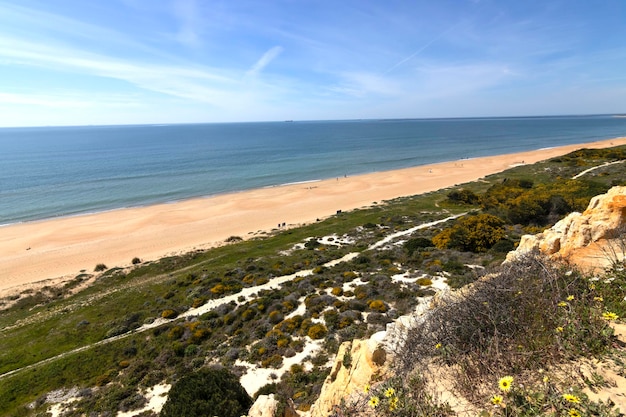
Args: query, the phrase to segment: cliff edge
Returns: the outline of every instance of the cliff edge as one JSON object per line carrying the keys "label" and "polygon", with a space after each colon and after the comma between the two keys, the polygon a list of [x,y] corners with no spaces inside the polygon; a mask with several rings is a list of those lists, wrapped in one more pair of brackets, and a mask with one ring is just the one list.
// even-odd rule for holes
{"label": "cliff edge", "polygon": [[507,255],[507,261],[511,261],[526,253],[537,251],[556,259],[561,259],[574,264],[585,270],[595,270],[607,268],[614,261],[623,261],[626,250],[626,243],[623,235],[626,228],[626,187],[617,186],[612,188],[606,193],[592,198],[587,208],[583,213],[573,212],[558,222],[552,227],[536,235],[523,235],[517,249]]}

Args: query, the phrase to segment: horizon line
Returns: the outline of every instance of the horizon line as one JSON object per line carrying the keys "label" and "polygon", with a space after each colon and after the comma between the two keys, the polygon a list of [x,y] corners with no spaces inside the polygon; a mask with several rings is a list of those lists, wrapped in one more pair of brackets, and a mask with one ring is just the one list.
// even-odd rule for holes
{"label": "horizon line", "polygon": [[14,126],[0,126],[0,129],[24,129],[33,128],[37,129],[46,128],[68,128],[91,127],[97,128],[102,127],[153,127],[195,125],[222,124],[287,123],[310,122],[352,122],[375,121],[383,122],[402,121],[456,120],[487,119],[529,119],[552,118],[605,117],[626,118],[626,113],[619,112],[615,113],[562,114],[540,115],[520,115],[498,116],[460,116],[438,117],[409,117],[387,118],[365,118],[343,119],[303,119],[265,120],[234,121],[179,122],[130,123],[112,124],[87,124],[65,125],[66,124],[52,125]]}

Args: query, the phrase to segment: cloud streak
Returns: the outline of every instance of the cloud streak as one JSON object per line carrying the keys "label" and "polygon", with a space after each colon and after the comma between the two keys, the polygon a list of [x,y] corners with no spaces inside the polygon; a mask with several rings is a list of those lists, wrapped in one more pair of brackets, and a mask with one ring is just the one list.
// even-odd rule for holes
{"label": "cloud streak", "polygon": [[235,79],[204,69],[191,68],[178,66],[159,65],[123,60],[99,54],[95,54],[62,47],[55,48],[17,39],[1,38],[0,43],[0,55],[22,66],[32,66],[42,68],[55,68],[60,70],[116,79],[128,82],[140,88],[174,96],[209,103],[218,104],[228,92],[224,91],[238,83]]}
{"label": "cloud streak", "polygon": [[80,94],[64,92],[60,92],[56,94],[32,94],[0,93],[0,102],[4,105],[31,105],[52,108],[80,108],[101,106],[120,107],[130,107],[137,106],[141,103],[135,96],[101,95],[87,98]]}
{"label": "cloud streak", "polygon": [[274,46],[265,52],[250,68],[246,73],[246,77],[255,77],[261,72],[274,60],[283,52],[283,48],[280,46]]}
{"label": "cloud streak", "polygon": [[423,52],[432,45],[436,42],[455,29],[460,25],[460,22],[454,25],[453,25],[430,40],[421,47],[408,56],[399,61],[392,66],[387,70],[386,69],[385,74],[389,74],[390,73],[407,62],[408,62]]}

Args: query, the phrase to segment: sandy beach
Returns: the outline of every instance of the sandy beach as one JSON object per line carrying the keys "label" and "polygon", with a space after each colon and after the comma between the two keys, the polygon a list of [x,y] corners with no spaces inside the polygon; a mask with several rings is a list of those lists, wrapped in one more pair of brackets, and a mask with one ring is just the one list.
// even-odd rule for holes
{"label": "sandy beach", "polygon": [[260,231],[269,231],[284,223],[291,226],[309,223],[335,214],[337,210],[347,211],[398,197],[419,194],[475,180],[519,164],[530,164],[582,148],[601,148],[626,144],[626,137],[601,141],[497,156],[467,159],[405,169],[268,188],[172,203],[12,225],[0,227],[0,296],[19,291],[36,282],[53,283],[76,276],[82,269],[90,273],[98,263],[104,263],[109,267],[129,265],[134,256],[146,261],[173,254],[216,246],[231,236],[249,237]]}

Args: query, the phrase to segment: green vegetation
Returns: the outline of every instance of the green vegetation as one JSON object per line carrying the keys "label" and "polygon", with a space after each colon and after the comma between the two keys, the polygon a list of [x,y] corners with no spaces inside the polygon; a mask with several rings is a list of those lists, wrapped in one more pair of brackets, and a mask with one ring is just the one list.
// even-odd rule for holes
{"label": "green vegetation", "polygon": [[101,272],[106,270],[107,268],[106,264],[100,263],[96,265],[94,269],[94,272]]}
{"label": "green vegetation", "polygon": [[[76,387],[80,390],[71,415],[94,413],[104,415],[143,407],[140,391],[164,381],[178,386],[182,376],[203,371],[207,357],[239,376],[245,371],[236,365],[239,360],[268,368],[279,368],[285,359],[300,354],[312,338],[324,347],[270,382],[261,392],[274,392],[279,399],[292,398],[297,408],[305,411],[315,399],[328,372],[328,358],[336,353],[340,342],[367,336],[385,328],[386,323],[413,310],[420,297],[433,295],[432,278],[443,276],[452,287],[463,287],[500,263],[522,234],[557,220],[567,208],[585,207],[590,197],[625,181],[624,164],[596,170],[575,180],[567,180],[587,168],[611,160],[625,151],[621,149],[581,152],[531,166],[518,167],[475,183],[419,196],[402,198],[350,213],[343,212],[312,225],[279,231],[268,237],[243,240],[232,236],[226,246],[148,262],[134,261],[130,269],[102,267],[93,284],[75,294],[71,291],[92,275],[82,274],[62,288],[45,288],[3,301],[10,305],[0,316],[0,374],[26,368],[9,375],[0,375],[0,415],[28,416],[42,415],[47,407],[45,395],[52,390]],[[490,341],[526,343],[556,359],[606,351],[610,337],[597,313],[612,312],[623,317],[624,276],[617,267],[611,284],[598,281],[593,292],[577,274],[544,307],[557,314],[545,324],[565,329],[555,336],[553,328],[536,335],[512,331],[544,319],[534,313],[507,313],[492,306],[468,307],[458,319],[480,324],[480,339],[463,332],[429,341],[431,347],[439,343],[447,347],[430,357],[435,360],[467,364],[469,374],[492,379],[516,372],[534,361],[509,348],[496,355]],[[366,249],[386,236],[454,214],[473,213],[437,226],[420,230],[376,250]],[[605,312],[592,302],[588,311],[554,309],[553,303],[570,294],[583,301],[603,296]],[[497,286],[487,303],[502,303],[524,309],[518,298]],[[300,271],[315,271],[310,275],[302,274],[271,289],[257,289],[245,298],[240,292]],[[548,285],[538,275],[524,276],[515,291],[538,291]],[[323,246],[321,236],[344,236],[349,243]],[[490,351],[497,360],[488,373],[479,365]],[[491,335],[492,327],[480,321],[503,320],[507,327]],[[358,257],[331,267],[326,263],[358,251]],[[408,387],[419,387],[428,382],[427,376],[407,380]],[[427,401],[426,394],[403,391],[413,401]],[[444,411],[431,397],[429,408],[435,416]],[[214,306],[200,314],[185,316],[192,308]],[[536,218],[523,217],[526,206],[534,210]],[[560,350],[548,349],[556,339],[564,347]],[[413,278],[405,282],[393,278],[401,273]],[[510,342],[507,329],[523,339]],[[594,340],[579,338],[580,334],[592,335]],[[463,359],[463,353],[479,355]],[[217,302],[224,297],[230,297],[229,302]]]}
{"label": "green vegetation", "polygon": [[478,214],[463,217],[457,221],[455,225],[445,229],[433,237],[432,241],[435,246],[441,249],[452,248],[467,252],[485,252],[505,237],[504,221],[496,216],[488,214]]}
{"label": "green vegetation", "polygon": [[163,417],[203,417],[207,416],[238,417],[245,415],[252,404],[252,400],[240,384],[237,377],[224,368],[207,368],[184,376],[174,385],[169,393],[168,398],[160,414]]}

